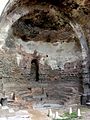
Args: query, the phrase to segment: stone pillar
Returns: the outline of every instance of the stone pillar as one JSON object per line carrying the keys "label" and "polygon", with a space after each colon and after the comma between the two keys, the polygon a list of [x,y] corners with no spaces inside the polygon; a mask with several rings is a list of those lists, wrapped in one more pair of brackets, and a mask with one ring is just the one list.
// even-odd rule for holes
{"label": "stone pillar", "polygon": [[82,67],[83,71],[83,76],[82,74],[83,78],[83,86],[84,92],[82,96],[81,97],[81,103],[85,103],[86,100],[86,102],[90,101],[90,96],[89,98],[90,94],[89,96],[90,92],[90,56],[89,52],[90,54],[89,50],[90,51],[87,44],[86,38],[84,34],[83,30],[79,24],[78,23],[70,22],[70,24],[74,31],[76,35],[80,42],[82,50],[82,56],[83,64],[82,62],[83,68]]}
{"label": "stone pillar", "polygon": [[89,56],[89,52],[87,51],[82,47],[82,56],[83,62],[82,63],[83,69],[82,67],[83,71],[83,76],[82,74],[83,78],[83,85],[84,93],[81,97],[81,104],[84,105],[86,105],[89,101],[90,103],[90,69],[89,71],[90,63]]}
{"label": "stone pillar", "polygon": [[83,82],[84,94],[86,94],[90,93],[90,88],[89,87],[90,81],[90,77],[89,73],[90,75],[89,70],[89,65],[88,61],[89,63],[88,59],[89,55],[88,54],[82,46],[82,52],[83,64],[82,62],[83,70]]}

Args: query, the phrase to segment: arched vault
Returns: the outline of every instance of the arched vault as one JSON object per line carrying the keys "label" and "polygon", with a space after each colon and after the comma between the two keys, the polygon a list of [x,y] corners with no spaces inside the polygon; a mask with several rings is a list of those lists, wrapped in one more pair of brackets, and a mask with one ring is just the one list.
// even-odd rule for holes
{"label": "arched vault", "polygon": [[[46,53],[45,48],[48,44],[48,51],[46,52],[50,51],[49,55],[44,56],[41,60],[42,64],[43,59],[46,59],[45,64],[48,64],[52,66],[52,69],[57,69],[58,67],[62,67],[64,65],[60,64],[64,61],[64,57],[62,57],[64,52],[67,52],[70,57],[66,57],[65,59],[73,61],[77,59],[77,55],[81,59],[76,50],[76,54],[74,50],[75,59],[69,52],[71,50],[77,46],[79,53],[82,52],[82,59],[85,60],[83,64],[86,66],[83,70],[83,72],[87,71],[89,75],[90,71],[90,55],[89,51],[90,37],[88,37],[90,33],[89,29],[90,23],[90,1],[88,0],[80,0],[82,1],[76,0],[26,0],[10,0],[5,3],[1,14],[0,21],[0,40],[1,44],[0,45],[1,50],[5,44],[9,49],[10,45],[6,39],[10,38],[11,42],[14,41],[14,45],[16,45],[17,40],[22,43],[23,46],[27,44],[27,43],[31,44],[36,47],[39,52],[41,49],[38,45],[40,41],[42,47],[43,44],[44,48],[42,50],[45,55]],[[85,88],[86,83],[90,84],[90,76],[88,76],[87,81],[84,73],[83,79],[83,84]],[[74,41],[74,45],[70,44],[70,48],[68,47],[68,43]],[[63,50],[63,46],[64,41],[66,46],[66,50],[67,51]],[[84,93],[90,92],[90,90],[84,89]],[[58,56],[51,57],[54,53],[57,55]],[[56,58],[61,59],[63,60],[61,61],[56,60]],[[63,54],[57,54],[56,53],[56,50],[58,53],[61,52]],[[26,48],[29,49],[29,53],[30,52],[30,48]],[[61,47],[62,44],[62,49],[59,47]],[[40,57],[42,56],[36,55]],[[14,38],[14,40],[11,39]],[[52,48],[53,52],[51,50]],[[56,49],[59,48],[61,49]],[[57,63],[59,64],[58,66]]]}

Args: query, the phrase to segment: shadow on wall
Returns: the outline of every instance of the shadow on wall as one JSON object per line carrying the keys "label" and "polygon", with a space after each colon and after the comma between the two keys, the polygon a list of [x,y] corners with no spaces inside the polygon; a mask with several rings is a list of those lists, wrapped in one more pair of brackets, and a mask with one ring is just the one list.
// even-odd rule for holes
{"label": "shadow on wall", "polygon": [[39,81],[39,64],[37,59],[33,59],[31,62],[31,73],[33,77],[35,80],[35,81]]}

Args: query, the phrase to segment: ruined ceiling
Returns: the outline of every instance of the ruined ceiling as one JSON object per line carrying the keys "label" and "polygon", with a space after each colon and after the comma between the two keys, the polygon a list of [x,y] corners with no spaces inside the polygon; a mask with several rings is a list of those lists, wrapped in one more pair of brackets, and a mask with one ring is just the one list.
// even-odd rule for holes
{"label": "ruined ceiling", "polygon": [[43,40],[45,42],[56,42],[59,40],[64,40],[68,41],[73,39],[73,31],[69,24],[69,21],[74,21],[79,23],[84,29],[84,31],[89,41],[89,39],[90,39],[88,34],[90,33],[90,29],[89,31],[90,25],[90,1],[88,0],[15,0],[15,1],[13,0],[12,4],[9,5],[9,7],[7,7],[7,11],[5,15],[8,16],[12,14],[17,14],[19,8],[23,9],[24,8],[28,9],[28,13],[24,15],[21,15],[21,17],[13,23],[12,27],[13,31],[13,33],[16,37],[20,38],[25,41],[32,41],[30,40],[37,41],[41,41]]}

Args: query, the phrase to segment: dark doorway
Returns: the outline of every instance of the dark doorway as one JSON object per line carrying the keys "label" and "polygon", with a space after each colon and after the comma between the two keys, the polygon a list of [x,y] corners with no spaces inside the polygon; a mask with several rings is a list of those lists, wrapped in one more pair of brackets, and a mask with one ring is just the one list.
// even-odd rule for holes
{"label": "dark doorway", "polygon": [[31,62],[31,73],[34,80],[35,78],[35,81],[39,81],[39,64],[37,59],[33,59]]}

